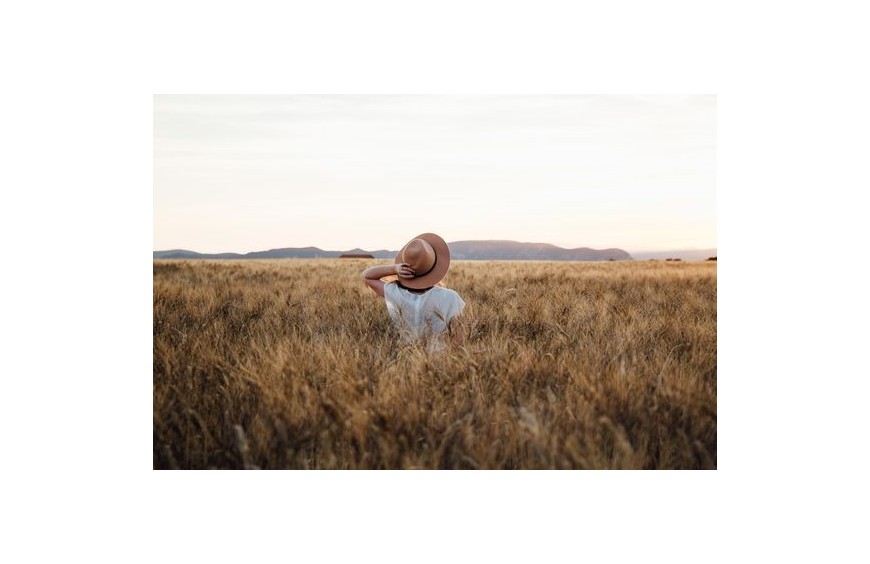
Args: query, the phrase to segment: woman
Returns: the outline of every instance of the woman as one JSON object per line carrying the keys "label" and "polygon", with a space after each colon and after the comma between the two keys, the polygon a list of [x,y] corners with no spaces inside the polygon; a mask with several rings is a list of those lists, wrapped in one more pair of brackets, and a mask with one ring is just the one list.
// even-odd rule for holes
{"label": "woman", "polygon": [[[438,234],[424,233],[411,240],[400,250],[395,259],[395,264],[369,268],[363,272],[363,280],[374,292],[385,299],[388,312],[402,339],[406,342],[423,342],[431,352],[445,348],[448,335],[452,344],[461,346],[464,342],[464,333],[457,318],[466,304],[455,291],[437,285],[447,272],[450,262],[450,252],[447,244]],[[380,278],[398,275],[399,281],[384,283]]]}

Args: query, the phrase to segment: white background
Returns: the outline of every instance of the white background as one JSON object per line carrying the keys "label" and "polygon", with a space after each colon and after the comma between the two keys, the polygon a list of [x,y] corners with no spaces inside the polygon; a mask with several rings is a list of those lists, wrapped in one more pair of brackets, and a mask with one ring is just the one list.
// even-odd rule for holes
{"label": "white background", "polygon": [[[868,39],[856,3],[713,2],[465,2],[258,2],[38,3],[3,6],[0,29],[4,66],[2,109],[5,358],[0,410],[3,428],[3,561],[93,561],[221,562],[262,560],[375,562],[556,561],[867,561],[863,513],[867,505],[863,342],[866,337],[866,283],[861,270],[866,221],[860,199],[867,187],[868,119],[865,61]],[[718,471],[701,472],[160,472],[152,471],[151,374],[152,102],[154,93],[716,93],[718,113],[719,395]]]}

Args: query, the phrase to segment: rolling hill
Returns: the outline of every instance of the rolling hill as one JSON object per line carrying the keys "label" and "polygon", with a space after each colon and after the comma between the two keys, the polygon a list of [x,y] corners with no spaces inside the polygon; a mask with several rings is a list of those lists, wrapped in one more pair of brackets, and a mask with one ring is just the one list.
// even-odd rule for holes
{"label": "rolling hill", "polygon": [[[482,240],[480,241],[460,241],[448,243],[452,258],[458,260],[530,260],[577,261],[632,260],[632,256],[624,250],[613,248],[600,250],[588,248],[568,249],[545,243],[525,243],[501,240]],[[398,251],[384,250],[369,251],[358,248],[340,251],[331,251],[313,247],[296,248],[292,247],[245,253],[228,253],[206,254],[188,250],[178,249],[153,252],[153,259],[266,259],[289,258],[336,258],[345,253],[369,253],[379,259],[393,259]]]}

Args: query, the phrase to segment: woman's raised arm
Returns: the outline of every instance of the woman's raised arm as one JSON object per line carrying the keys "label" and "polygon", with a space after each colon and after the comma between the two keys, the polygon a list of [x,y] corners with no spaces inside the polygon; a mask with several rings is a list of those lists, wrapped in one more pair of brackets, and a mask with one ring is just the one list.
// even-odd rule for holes
{"label": "woman's raised arm", "polygon": [[377,266],[366,269],[362,274],[363,281],[377,294],[381,297],[384,297],[384,283],[381,278],[394,275],[406,279],[414,277],[414,272],[407,263],[396,263],[398,264]]}

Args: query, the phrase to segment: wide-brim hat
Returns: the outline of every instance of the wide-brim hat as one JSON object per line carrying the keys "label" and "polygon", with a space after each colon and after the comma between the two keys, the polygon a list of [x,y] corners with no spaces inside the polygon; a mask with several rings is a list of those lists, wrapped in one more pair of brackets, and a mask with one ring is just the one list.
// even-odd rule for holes
{"label": "wide-brim hat", "polygon": [[400,250],[395,258],[395,263],[408,263],[415,272],[415,277],[410,279],[400,278],[399,282],[404,286],[413,289],[424,289],[434,286],[443,279],[448,270],[450,263],[450,253],[447,243],[439,236],[433,233],[423,233],[413,238]]}

